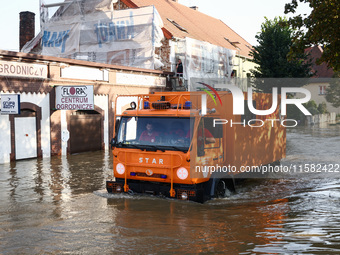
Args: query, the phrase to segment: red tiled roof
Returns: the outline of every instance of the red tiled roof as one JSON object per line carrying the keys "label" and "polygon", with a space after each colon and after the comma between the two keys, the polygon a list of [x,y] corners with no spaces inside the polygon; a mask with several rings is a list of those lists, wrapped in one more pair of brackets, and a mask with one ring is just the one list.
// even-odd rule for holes
{"label": "red tiled roof", "polygon": [[310,47],[304,50],[306,54],[310,54],[309,59],[312,59],[312,71],[316,71],[316,75],[312,76],[315,78],[332,78],[334,74],[334,73],[333,69],[329,68],[328,67],[326,63],[324,62],[319,65],[316,64],[317,59],[321,58],[323,51],[322,47],[318,46],[313,46],[315,47]]}
{"label": "red tiled roof", "polygon": [[[228,26],[220,20],[212,17],[171,0],[122,0],[128,7],[133,8],[154,5],[162,18],[165,29],[170,33],[164,33],[167,36],[171,35],[176,38],[183,38],[188,37],[202,41],[206,41],[212,44],[237,51],[235,54],[250,58],[249,54],[250,50],[253,46],[244,39]],[[187,31],[181,30],[170,21],[174,21],[179,25]]]}

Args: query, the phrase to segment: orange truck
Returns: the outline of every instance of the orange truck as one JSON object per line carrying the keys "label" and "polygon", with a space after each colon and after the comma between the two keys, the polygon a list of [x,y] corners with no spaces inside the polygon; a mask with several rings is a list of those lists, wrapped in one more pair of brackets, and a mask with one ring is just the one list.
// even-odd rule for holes
{"label": "orange truck", "polygon": [[[106,181],[106,188],[109,193],[127,192],[132,193],[143,193],[198,202],[203,202],[215,197],[225,197],[229,191],[235,190],[235,179],[239,177],[247,177],[266,165],[275,164],[285,157],[286,141],[286,133],[278,107],[272,114],[264,116],[256,116],[246,109],[243,115],[233,115],[233,100],[232,93],[221,90],[218,94],[218,100],[212,96],[208,97],[205,92],[156,92],[151,94],[128,96],[118,96],[116,100],[116,117],[114,137],[111,142],[113,155],[113,176]],[[254,93],[252,97],[254,108],[259,109],[270,109],[273,100],[271,94],[258,94]],[[117,101],[119,97],[131,98],[131,104],[118,112]],[[247,103],[247,93],[243,93],[245,106]]]}

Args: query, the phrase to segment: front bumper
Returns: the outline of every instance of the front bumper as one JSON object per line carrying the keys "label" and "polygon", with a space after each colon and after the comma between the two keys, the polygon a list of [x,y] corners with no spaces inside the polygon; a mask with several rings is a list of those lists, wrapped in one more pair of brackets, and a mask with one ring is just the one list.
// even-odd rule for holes
{"label": "front bumper", "polygon": [[[134,193],[147,194],[164,197],[166,197],[183,200],[188,200],[203,203],[211,198],[208,194],[205,189],[205,183],[196,184],[192,185],[180,184],[173,184],[173,188],[175,191],[175,196],[173,197],[170,196],[170,191],[171,187],[169,183],[163,183],[134,180],[128,180],[129,191]],[[116,181],[106,181],[106,188],[109,193],[124,193],[124,179],[117,178]]]}

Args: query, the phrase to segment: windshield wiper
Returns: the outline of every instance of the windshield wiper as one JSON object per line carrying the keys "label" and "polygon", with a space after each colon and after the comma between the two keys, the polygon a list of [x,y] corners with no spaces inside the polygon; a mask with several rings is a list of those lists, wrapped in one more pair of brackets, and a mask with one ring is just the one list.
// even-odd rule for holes
{"label": "windshield wiper", "polygon": [[117,147],[120,146],[126,145],[122,142],[118,142],[116,145]]}
{"label": "windshield wiper", "polygon": [[187,152],[188,150],[184,148],[184,149],[179,148],[181,147],[171,146],[167,146],[165,147],[171,148],[177,151]]}
{"label": "windshield wiper", "polygon": [[142,151],[145,149],[137,145],[133,144],[128,144],[124,143],[127,141],[124,140],[122,141],[118,143],[117,142],[117,146],[126,147],[131,147],[142,150]]}
{"label": "windshield wiper", "polygon": [[165,152],[166,148],[170,148],[175,150],[178,151],[187,152],[188,149],[183,148],[174,146],[164,146],[162,145],[160,149],[158,146],[149,144],[143,144],[139,145],[131,144],[127,144],[123,143],[126,141],[122,141],[122,142],[117,143],[117,146],[126,147],[131,147],[142,150],[143,152],[144,150],[151,151],[155,151],[159,150],[163,152]]}
{"label": "windshield wiper", "polygon": [[126,146],[130,146],[134,148],[139,149],[143,151],[144,151],[144,148],[141,147],[137,145],[133,144],[126,144]]}
{"label": "windshield wiper", "polygon": [[165,152],[165,150],[158,147],[154,145],[151,145],[143,144],[143,146],[149,147],[153,149],[153,150],[150,151],[155,151],[159,150],[163,152]]}

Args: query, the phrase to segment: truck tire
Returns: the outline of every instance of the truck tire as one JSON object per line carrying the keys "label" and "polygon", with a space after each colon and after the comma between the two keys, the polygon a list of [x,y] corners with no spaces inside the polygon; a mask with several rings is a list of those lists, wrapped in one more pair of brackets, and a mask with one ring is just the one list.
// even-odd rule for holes
{"label": "truck tire", "polygon": [[216,186],[215,193],[215,197],[220,198],[230,197],[233,191],[234,192],[235,192],[235,188],[234,181],[233,179],[220,179],[217,184]]}

